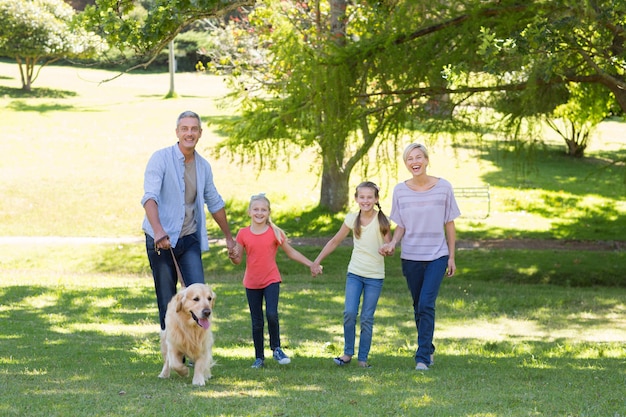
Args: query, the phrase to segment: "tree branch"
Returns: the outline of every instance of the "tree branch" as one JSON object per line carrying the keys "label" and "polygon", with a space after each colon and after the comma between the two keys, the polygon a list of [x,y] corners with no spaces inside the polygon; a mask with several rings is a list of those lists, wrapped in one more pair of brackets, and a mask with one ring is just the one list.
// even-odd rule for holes
{"label": "tree branch", "polygon": [[438,96],[446,94],[472,94],[484,92],[513,91],[522,91],[532,84],[548,86],[570,82],[575,82],[580,83],[585,82],[598,83],[605,78],[601,74],[594,75],[554,77],[547,81],[539,80],[493,86],[477,86],[473,87],[469,86],[457,88],[449,88],[441,86],[431,86],[371,93],[357,95],[358,98],[364,98],[386,96],[400,96],[413,95],[427,97]]}
{"label": "tree branch", "polygon": [[203,19],[221,17],[243,6],[252,6],[257,2],[254,0],[237,0],[232,4],[219,8],[217,7],[211,10],[195,10],[186,17],[164,37],[159,39],[159,41],[155,46],[148,50],[143,54],[147,59],[143,62],[133,66],[110,78],[104,80],[99,83],[100,84],[114,80],[130,72],[140,68],[147,68],[157,58],[159,54],[185,27],[194,22]]}
{"label": "tree branch", "polygon": [[[471,15],[465,14],[441,23],[436,24],[416,31],[407,35],[401,35],[396,38],[393,43],[399,45],[436,32],[443,30],[450,27],[458,26],[470,19]],[[498,9],[486,9],[478,12],[476,15],[482,17],[491,17],[510,12],[519,12],[528,8],[528,6],[522,5],[517,5]]]}

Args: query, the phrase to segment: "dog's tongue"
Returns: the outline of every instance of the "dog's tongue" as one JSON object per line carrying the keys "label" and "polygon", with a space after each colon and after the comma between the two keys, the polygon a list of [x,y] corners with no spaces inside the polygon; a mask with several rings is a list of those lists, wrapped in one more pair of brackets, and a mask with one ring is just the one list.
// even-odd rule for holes
{"label": "dog's tongue", "polygon": [[200,318],[198,321],[199,324],[206,330],[208,330],[210,326],[210,323],[208,319],[204,318]]}

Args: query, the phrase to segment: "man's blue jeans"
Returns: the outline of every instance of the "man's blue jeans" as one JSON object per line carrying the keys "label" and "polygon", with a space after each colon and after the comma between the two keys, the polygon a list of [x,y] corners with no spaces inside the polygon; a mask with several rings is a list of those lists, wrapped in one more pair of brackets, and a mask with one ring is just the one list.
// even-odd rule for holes
{"label": "man's blue jeans", "polygon": [[[160,250],[160,254],[154,249],[154,239],[150,236],[146,234],[146,248],[148,257],[154,280],[161,329],[165,330],[165,316],[168,303],[176,293],[177,279],[177,275],[172,255],[172,251],[168,250]],[[172,249],[180,269],[185,285],[188,286],[194,283],[204,283],[204,272],[202,262],[200,245],[197,234],[191,234],[180,238],[177,243],[176,247]]]}
{"label": "man's blue jeans", "polygon": [[358,361],[366,362],[367,361],[372,339],[375,310],[383,287],[383,279],[369,278],[365,278],[348,272],[346,281],[345,294],[344,325],[344,355],[354,356],[356,329],[356,321],[361,295],[363,295],[360,322],[360,337],[358,355]]}
{"label": "man's blue jeans", "polygon": [[418,336],[417,337],[418,348],[415,354],[415,361],[430,365],[430,355],[434,353],[435,349],[433,342],[435,323],[435,306],[440,286],[443,280],[447,267],[449,257],[447,255],[432,261],[414,261],[402,259],[402,270],[407,282],[413,300],[414,316]]}

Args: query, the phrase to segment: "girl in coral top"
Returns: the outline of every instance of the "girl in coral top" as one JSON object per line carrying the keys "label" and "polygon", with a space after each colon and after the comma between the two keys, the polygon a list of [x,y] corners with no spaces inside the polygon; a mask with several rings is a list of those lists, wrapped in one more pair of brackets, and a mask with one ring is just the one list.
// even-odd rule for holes
{"label": "girl in coral top", "polygon": [[251,197],[248,210],[251,220],[250,226],[241,229],[236,236],[237,247],[231,255],[231,259],[234,264],[241,264],[244,250],[246,254],[246,267],[243,280],[243,284],[245,288],[252,321],[252,334],[255,350],[256,359],[252,367],[259,368],[264,367],[264,333],[263,300],[265,300],[270,346],[273,352],[273,358],[281,365],[290,364],[290,358],[281,350],[279,325],[278,306],[281,278],[276,262],[276,255],[279,247],[283,249],[289,258],[311,268],[312,262],[289,244],[284,232],[270,220],[271,209],[269,200],[263,193]]}

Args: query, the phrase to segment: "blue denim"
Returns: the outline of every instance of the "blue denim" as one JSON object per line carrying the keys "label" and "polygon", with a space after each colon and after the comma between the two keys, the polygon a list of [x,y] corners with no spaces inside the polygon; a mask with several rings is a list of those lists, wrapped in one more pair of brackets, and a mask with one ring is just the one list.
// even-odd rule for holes
{"label": "blue denim", "polygon": [[274,283],[262,289],[250,289],[246,288],[246,293],[248,301],[252,324],[252,334],[256,358],[265,359],[264,352],[264,333],[263,300],[265,297],[266,311],[266,315],[268,326],[270,345],[272,351],[280,346],[280,334],[278,310],[278,305],[280,289],[280,283]]}
{"label": "blue denim", "polygon": [[348,272],[346,281],[345,294],[344,325],[344,355],[354,356],[356,329],[356,323],[361,295],[363,295],[363,299],[360,320],[360,337],[358,355],[358,361],[366,362],[367,361],[372,339],[373,332],[374,316],[377,305],[383,286],[383,279],[365,278]]}
{"label": "blue denim", "polygon": [[[161,329],[165,330],[165,315],[168,303],[176,293],[177,280],[177,274],[172,256],[172,251],[168,250],[160,250],[160,254],[154,249],[154,240],[151,236],[146,234],[146,248],[148,257],[154,280]],[[172,248],[186,286],[196,283],[204,283],[204,273],[201,255],[201,251],[197,233],[179,238],[176,247]]]}
{"label": "blue denim", "polygon": [[417,332],[417,341],[418,347],[415,354],[415,361],[430,365],[430,355],[435,352],[435,347],[433,343],[433,338],[435,326],[435,305],[441,283],[442,283],[447,266],[449,256],[447,255],[432,261],[414,261],[402,259],[402,270],[407,282],[408,287],[413,300],[414,316]]}

